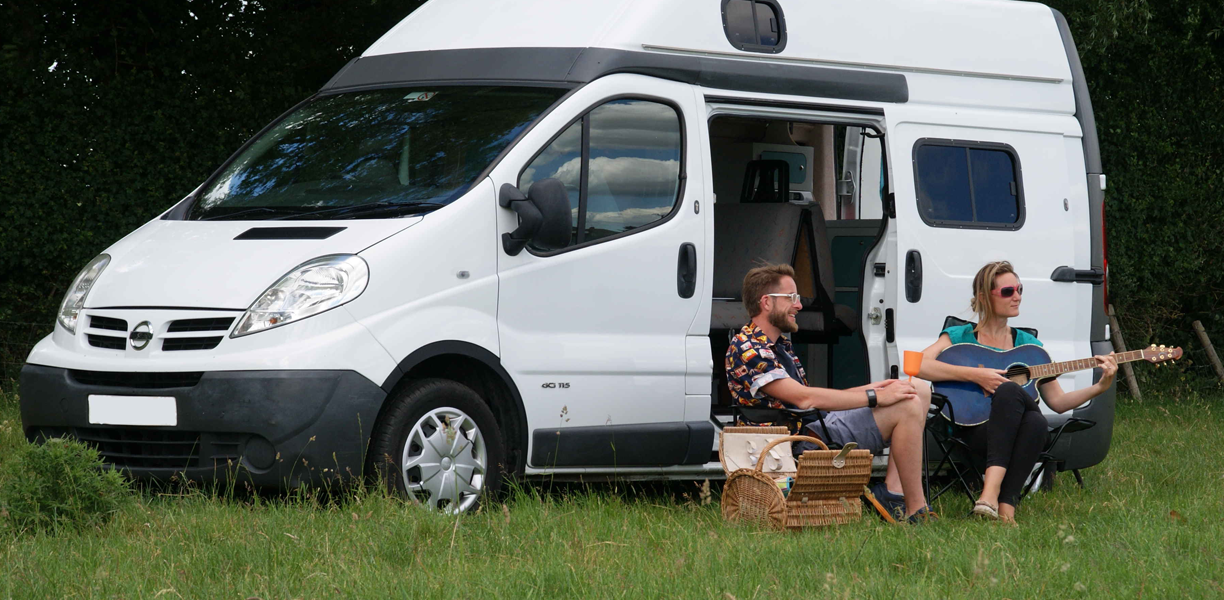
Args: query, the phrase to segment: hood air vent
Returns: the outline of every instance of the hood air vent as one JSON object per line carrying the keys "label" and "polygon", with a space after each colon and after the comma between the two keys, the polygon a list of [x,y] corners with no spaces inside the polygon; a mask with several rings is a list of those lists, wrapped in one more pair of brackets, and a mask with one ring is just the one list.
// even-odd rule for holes
{"label": "hood air vent", "polygon": [[326,239],[346,229],[346,227],[254,227],[238,235],[234,240],[319,240]]}

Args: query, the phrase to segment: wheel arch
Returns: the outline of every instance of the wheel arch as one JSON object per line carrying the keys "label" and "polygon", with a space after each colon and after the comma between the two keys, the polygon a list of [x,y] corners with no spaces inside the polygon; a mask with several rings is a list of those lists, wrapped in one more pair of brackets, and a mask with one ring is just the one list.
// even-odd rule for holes
{"label": "wheel arch", "polygon": [[468,342],[448,340],[431,343],[412,352],[388,375],[381,387],[387,394],[387,398],[380,410],[376,424],[381,421],[397,389],[413,381],[429,378],[446,379],[469,386],[486,402],[497,420],[506,444],[507,474],[520,475],[526,467],[528,437],[527,418],[522,398],[513,380],[501,364],[499,357],[481,346]]}

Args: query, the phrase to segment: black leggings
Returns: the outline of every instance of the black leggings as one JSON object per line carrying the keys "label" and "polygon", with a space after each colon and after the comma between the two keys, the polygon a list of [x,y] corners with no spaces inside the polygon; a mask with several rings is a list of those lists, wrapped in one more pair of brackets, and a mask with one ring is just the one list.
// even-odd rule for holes
{"label": "black leggings", "polygon": [[998,387],[992,398],[992,405],[989,421],[985,424],[972,427],[966,436],[969,446],[975,453],[986,456],[986,467],[997,466],[1007,469],[999,492],[999,501],[1016,507],[1024,484],[1032,470],[1046,442],[1048,435],[1048,423],[1035,401],[1015,382],[1006,382]]}

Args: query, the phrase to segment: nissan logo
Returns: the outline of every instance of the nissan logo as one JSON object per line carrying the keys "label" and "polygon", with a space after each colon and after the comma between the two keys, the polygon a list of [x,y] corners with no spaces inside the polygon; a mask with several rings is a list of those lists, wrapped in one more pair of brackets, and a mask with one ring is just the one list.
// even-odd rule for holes
{"label": "nissan logo", "polygon": [[139,351],[148,346],[153,337],[151,325],[150,321],[143,321],[134,327],[129,336],[131,347],[135,350]]}

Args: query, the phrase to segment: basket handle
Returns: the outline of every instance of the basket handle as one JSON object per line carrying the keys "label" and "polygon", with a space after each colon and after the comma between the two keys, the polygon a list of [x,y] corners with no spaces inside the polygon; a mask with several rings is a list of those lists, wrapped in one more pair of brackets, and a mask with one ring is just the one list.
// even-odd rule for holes
{"label": "basket handle", "polygon": [[761,472],[766,457],[771,449],[782,443],[790,441],[800,441],[813,442],[817,444],[825,450],[828,450],[827,445],[818,438],[807,436],[785,436],[770,441],[762,450],[756,466],[756,471]]}

